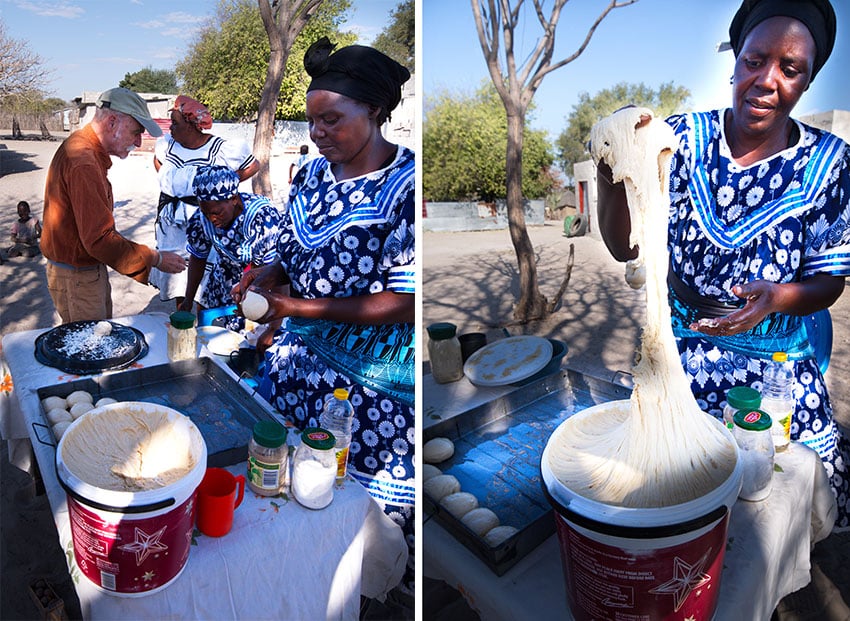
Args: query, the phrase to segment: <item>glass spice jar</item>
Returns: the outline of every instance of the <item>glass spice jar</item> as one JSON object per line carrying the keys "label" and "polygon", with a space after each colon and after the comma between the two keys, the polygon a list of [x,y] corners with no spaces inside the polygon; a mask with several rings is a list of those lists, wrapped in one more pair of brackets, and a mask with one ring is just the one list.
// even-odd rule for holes
{"label": "glass spice jar", "polygon": [[749,410],[743,409],[734,414],[734,427],[732,432],[739,449],[739,458],[743,468],[742,485],[739,496],[742,500],[753,501],[758,501],[767,497],[771,491],[774,466],[774,446],[771,431],[772,421],[770,415],[760,410]]}
{"label": "glass spice jar", "polygon": [[428,349],[432,377],[436,383],[447,383],[456,381],[462,378],[464,373],[463,366],[461,346],[456,334],[456,325],[446,322],[441,322],[429,325],[427,331],[429,336]]}
{"label": "glass spice jar", "polygon": [[197,358],[197,332],[195,326],[195,317],[192,313],[185,311],[176,311],[170,315],[167,336],[167,350],[169,361],[176,361]]}
{"label": "glass spice jar", "polygon": [[264,496],[274,496],[286,491],[289,485],[289,448],[286,443],[287,429],[277,421],[269,420],[264,420],[254,423],[253,432],[248,447],[248,487],[257,494]]}
{"label": "glass spice jar", "polygon": [[335,451],[336,440],[331,432],[317,427],[308,427],[301,432],[301,442],[296,449],[293,460],[291,488],[292,494],[301,505],[310,509],[323,509],[333,500],[333,490],[337,473],[337,461]]}
{"label": "glass spice jar", "polygon": [[736,386],[729,389],[726,393],[726,399],[727,403],[723,410],[723,419],[729,428],[733,430],[734,424],[734,414],[740,410],[752,410],[759,409],[761,402],[761,395],[756,389],[746,386]]}

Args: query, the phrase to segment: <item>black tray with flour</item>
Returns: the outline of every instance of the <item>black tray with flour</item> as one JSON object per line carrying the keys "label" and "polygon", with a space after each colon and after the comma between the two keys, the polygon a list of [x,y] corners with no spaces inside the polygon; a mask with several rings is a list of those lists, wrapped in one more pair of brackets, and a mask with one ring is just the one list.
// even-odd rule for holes
{"label": "black tray with flour", "polygon": [[454,475],[464,491],[475,495],[481,507],[487,507],[496,513],[501,524],[515,527],[519,531],[498,546],[492,547],[426,493],[422,495],[426,519],[435,519],[456,539],[482,561],[497,575],[501,576],[555,532],[555,520],[552,509],[544,494],[540,472],[540,459],[548,439],[558,425],[571,415],[598,403],[630,398],[630,388],[565,368],[461,414],[424,426],[423,442],[435,437],[446,437],[454,442],[455,451],[451,459],[435,465],[444,473]]}
{"label": "black tray with flour", "polygon": [[259,420],[276,419],[270,406],[261,399],[256,397],[231,375],[210,358],[202,358],[177,362],[95,376],[41,388],[37,392],[41,400],[49,396],[66,397],[76,390],[84,390],[92,394],[95,402],[104,397],[110,397],[119,401],[139,401],[167,406],[189,417],[200,431],[207,445],[209,467],[221,467],[247,461],[247,446],[252,434],[254,423]]}

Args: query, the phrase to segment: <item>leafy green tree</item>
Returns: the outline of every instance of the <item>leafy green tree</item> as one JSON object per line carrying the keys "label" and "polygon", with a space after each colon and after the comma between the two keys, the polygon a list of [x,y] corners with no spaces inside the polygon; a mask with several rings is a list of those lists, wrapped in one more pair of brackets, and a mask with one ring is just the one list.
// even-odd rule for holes
{"label": "leafy green tree", "polygon": [[[257,117],[271,52],[269,41],[255,0],[220,0],[216,15],[212,22],[199,33],[191,45],[185,58],[177,64],[176,71],[183,83],[185,92],[207,105],[215,119],[253,120]],[[275,111],[275,119],[304,120],[305,96],[309,78],[303,68],[303,55],[310,43],[323,36],[327,36],[339,47],[354,43],[357,37],[352,33],[342,33],[339,29],[351,4],[350,0],[325,0],[310,18],[290,49]]]}
{"label": "leafy green tree", "polygon": [[127,88],[136,92],[147,93],[176,94],[178,93],[177,75],[174,71],[165,69],[153,69],[150,65],[138,71],[130,73],[126,73],[124,78],[117,84],[121,87]]}
{"label": "leafy green tree", "polygon": [[676,86],[671,82],[661,84],[657,91],[643,84],[628,84],[623,82],[602,90],[592,96],[585,92],[580,93],[578,99],[567,119],[567,127],[561,132],[556,140],[560,166],[568,176],[572,178],[573,164],[587,160],[590,156],[587,146],[592,126],[598,121],[624,106],[632,104],[652,109],[656,117],[663,118],[677,112],[684,112],[691,92],[685,87]]}
{"label": "leafy green tree", "polygon": [[413,74],[415,67],[415,0],[405,0],[397,5],[390,15],[391,20],[389,25],[377,36],[372,45],[374,47],[403,65]]}
{"label": "leafy green tree", "polygon": [[[444,91],[428,99],[428,107],[423,128],[422,164],[423,176],[423,194],[427,200],[475,200],[492,201],[506,196],[506,166],[507,122],[502,104],[491,82],[485,81],[474,95],[453,96]],[[527,124],[524,130],[523,175],[522,195],[526,198],[540,198],[548,192],[553,182],[548,172],[554,157],[544,131],[531,129]]]}

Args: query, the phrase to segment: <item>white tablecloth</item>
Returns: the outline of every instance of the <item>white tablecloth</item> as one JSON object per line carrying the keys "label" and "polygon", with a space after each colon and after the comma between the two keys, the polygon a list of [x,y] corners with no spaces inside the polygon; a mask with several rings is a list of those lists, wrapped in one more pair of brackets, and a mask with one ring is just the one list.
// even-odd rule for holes
{"label": "white tablecloth", "polygon": [[[810,552],[813,545],[829,534],[836,516],[836,504],[825,472],[817,453],[794,441],[786,451],[778,454],[775,461],[783,471],[775,473],[773,490],[768,498],[760,502],[737,501],[732,510],[718,608],[714,618],[725,621],[757,621],[770,619],[773,610],[783,597],[807,585],[810,580]],[[569,619],[562,565],[557,538],[554,534],[500,577],[494,573],[438,523],[426,515],[423,519],[423,572],[427,577],[442,579],[462,593],[472,608],[488,621],[501,620],[533,619],[537,621]]]}
{"label": "white tablecloth", "polygon": [[[219,539],[198,536],[182,573],[167,589],[138,598],[121,597],[101,592],[70,562],[85,619],[357,619],[361,594],[381,598],[401,580],[408,554],[402,532],[381,510],[362,486],[350,479],[336,489],[333,503],[322,511],[311,511],[292,501],[257,496],[247,491],[242,504],[237,508],[231,533]],[[50,435],[44,430],[33,429],[32,422],[43,423],[36,389],[80,378],[37,363],[33,354],[34,338],[43,331],[30,331],[3,336],[3,349],[10,368],[20,410],[3,410],[0,425],[6,439],[30,436],[63,548],[67,552],[73,551],[66,496],[56,477],[54,447],[37,441]],[[143,333],[151,350],[138,364],[145,367],[166,363],[166,314],[150,314],[114,319],[119,323],[134,327]],[[229,468],[235,473],[244,473],[247,467],[243,462]]]}

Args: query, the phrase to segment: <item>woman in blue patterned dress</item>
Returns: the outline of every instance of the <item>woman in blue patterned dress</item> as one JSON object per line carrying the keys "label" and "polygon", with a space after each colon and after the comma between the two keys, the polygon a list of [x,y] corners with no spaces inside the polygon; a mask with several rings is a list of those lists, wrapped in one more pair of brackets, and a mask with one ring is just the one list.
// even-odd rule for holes
{"label": "woman in blue patterned dress", "polygon": [[201,308],[216,308],[234,303],[231,293],[246,269],[269,264],[277,261],[277,241],[281,215],[266,197],[238,192],[240,178],[238,173],[225,166],[203,166],[198,168],[193,180],[193,189],[200,208],[191,216],[187,230],[187,249],[190,255],[186,294],[177,309],[191,311],[194,298],[205,272],[208,257],[214,249],[218,258],[212,268],[198,304]]}
{"label": "woman in blue patterned dress", "polygon": [[[349,472],[402,528],[412,553],[415,497],[413,459],[415,444],[414,421],[414,153],[408,149],[386,141],[380,129],[401,100],[401,87],[411,74],[402,66],[373,48],[348,45],[331,54],[332,46],[325,37],[308,48],[304,64],[312,79],[307,91],[306,112],[311,138],[321,155],[300,169],[293,180],[279,240],[280,263],[247,273],[233,295],[238,302],[249,286],[269,299],[270,310],[262,320],[284,319],[265,355],[266,373],[259,392],[300,429],[316,424],[326,398],[336,387],[348,387],[355,414],[350,452]],[[412,589],[412,571],[404,581]],[[276,289],[288,284],[288,294]]]}
{"label": "woman in blue patterned dress", "polygon": [[[834,303],[844,290],[844,279],[850,272],[850,148],[834,135],[791,119],[790,113],[830,54],[835,40],[835,15],[828,0],[746,0],[734,18],[729,32],[736,60],[733,78],[733,106],[725,110],[672,116],[668,121],[680,140],[671,162],[668,284],[674,331],[683,363],[700,408],[720,418],[728,388],[749,384],[760,390],[764,367],[774,351],[787,351],[794,368],[796,408],[791,427],[791,437],[815,449],[821,458],[838,503],[836,530],[850,528],[850,444],[835,423],[825,383],[804,326],[803,318]],[[610,168],[601,162],[598,171],[600,227],[610,251],[620,261],[636,257],[637,249],[628,247],[628,232],[616,223],[626,205],[622,189],[610,184]]]}

